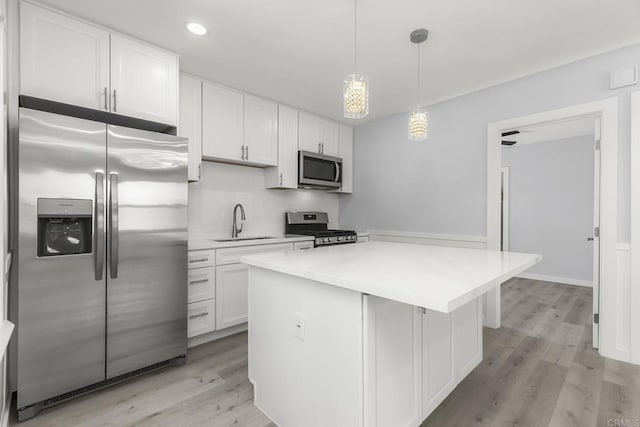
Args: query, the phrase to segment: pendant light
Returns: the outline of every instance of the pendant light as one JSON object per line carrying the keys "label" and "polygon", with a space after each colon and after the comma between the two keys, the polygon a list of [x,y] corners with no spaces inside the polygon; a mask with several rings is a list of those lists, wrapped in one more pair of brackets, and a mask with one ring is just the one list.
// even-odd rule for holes
{"label": "pendant light", "polygon": [[343,93],[344,115],[346,118],[359,119],[365,117],[369,112],[369,100],[368,83],[367,78],[357,73],[357,0],[354,0],[354,73],[346,77],[344,82]]}
{"label": "pendant light", "polygon": [[409,138],[413,140],[423,140],[427,139],[428,133],[428,120],[427,113],[421,110],[419,103],[420,103],[420,44],[427,40],[428,36],[428,30],[424,29],[417,29],[410,34],[410,41],[417,45],[417,81],[416,104],[415,110],[411,112],[409,119]]}

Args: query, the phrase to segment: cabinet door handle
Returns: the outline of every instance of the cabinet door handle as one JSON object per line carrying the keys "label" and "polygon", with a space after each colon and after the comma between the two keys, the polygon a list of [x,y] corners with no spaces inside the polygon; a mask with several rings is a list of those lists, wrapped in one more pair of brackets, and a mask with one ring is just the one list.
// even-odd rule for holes
{"label": "cabinet door handle", "polygon": [[322,145],[320,141],[318,144],[318,153],[321,153],[321,145]]}
{"label": "cabinet door handle", "polygon": [[104,109],[108,111],[108,89],[105,85],[104,90]]}
{"label": "cabinet door handle", "polygon": [[200,163],[198,166],[198,180],[201,180],[202,176],[201,173],[202,175],[202,168]]}
{"label": "cabinet door handle", "polygon": [[187,262],[192,263],[200,262],[204,262],[208,261],[208,257],[206,258],[191,259]]}
{"label": "cabinet door handle", "polygon": [[249,160],[248,148],[250,147],[246,146],[245,147],[245,160]]}
{"label": "cabinet door handle", "polygon": [[200,283],[204,283],[209,281],[209,279],[201,279],[199,280],[191,281],[190,280],[189,285],[192,285]]}
{"label": "cabinet door handle", "polygon": [[283,184],[283,175],[284,174],[280,173],[280,186],[284,185]]}
{"label": "cabinet door handle", "polygon": [[113,111],[116,112],[117,110],[117,93],[115,89],[113,91]]}
{"label": "cabinet door handle", "polygon": [[191,316],[190,314],[189,319],[199,318],[198,317],[208,316],[210,314],[207,312],[203,312],[198,314],[192,315]]}
{"label": "cabinet door handle", "polygon": [[244,145],[242,145],[241,148],[241,159],[244,160],[245,160],[245,156]]}

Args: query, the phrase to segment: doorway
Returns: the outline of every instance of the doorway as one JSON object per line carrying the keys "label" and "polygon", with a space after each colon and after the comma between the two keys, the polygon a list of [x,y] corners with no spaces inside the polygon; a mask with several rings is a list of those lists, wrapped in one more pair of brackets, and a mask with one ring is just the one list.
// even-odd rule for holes
{"label": "doorway", "polygon": [[[599,313],[599,300],[598,295],[600,254],[598,232],[600,226],[599,217],[600,160],[599,155],[599,117],[590,116],[581,118],[523,127],[502,132],[501,163],[501,250],[542,254],[542,262],[523,273],[519,277],[538,281],[581,286],[592,288],[593,294],[592,314]],[[575,303],[582,307],[590,302],[581,298]],[[593,346],[597,347],[598,332],[593,334]]]}
{"label": "doorway", "polygon": [[[593,341],[602,354],[606,354],[614,344],[601,338],[614,336],[616,326],[613,320],[615,309],[615,297],[611,291],[615,289],[617,274],[616,244],[617,240],[617,181],[618,177],[617,164],[618,134],[618,102],[615,97],[603,100],[514,118],[488,124],[487,148],[487,249],[500,250],[502,235],[501,193],[502,187],[502,134],[513,130],[584,118],[598,119],[599,125],[594,131],[600,149],[597,153],[599,160],[599,182],[597,198],[599,207],[598,212],[594,211],[600,225],[599,233],[597,238],[594,229],[594,248],[597,241],[599,255],[594,265],[594,278],[594,307],[593,328]],[[501,327],[501,310],[500,291],[499,287],[487,294],[485,305],[485,325],[491,327]]]}

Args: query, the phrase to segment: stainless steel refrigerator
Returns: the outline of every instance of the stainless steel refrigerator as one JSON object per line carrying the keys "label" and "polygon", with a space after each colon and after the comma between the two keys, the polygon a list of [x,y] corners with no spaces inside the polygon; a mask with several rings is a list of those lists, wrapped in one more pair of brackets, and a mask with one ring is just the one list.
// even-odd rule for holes
{"label": "stainless steel refrigerator", "polygon": [[20,107],[18,189],[19,206],[18,271],[18,344],[17,401],[20,418],[31,417],[42,407],[58,399],[141,369],[186,355],[187,303],[187,140],[173,135],[109,124],[111,118],[129,123],[137,122],[111,115],[103,122],[100,115],[87,119]]}

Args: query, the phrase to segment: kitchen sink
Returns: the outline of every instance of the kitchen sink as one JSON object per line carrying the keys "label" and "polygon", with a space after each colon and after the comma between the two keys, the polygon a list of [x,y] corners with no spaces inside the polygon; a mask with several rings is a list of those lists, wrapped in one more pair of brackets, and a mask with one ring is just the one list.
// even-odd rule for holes
{"label": "kitchen sink", "polygon": [[213,241],[220,242],[228,242],[241,241],[258,240],[273,239],[277,237],[267,236],[258,236],[256,237],[244,237],[230,238],[212,239]]}

